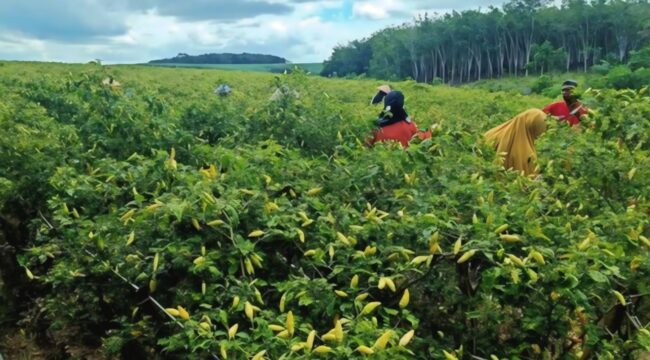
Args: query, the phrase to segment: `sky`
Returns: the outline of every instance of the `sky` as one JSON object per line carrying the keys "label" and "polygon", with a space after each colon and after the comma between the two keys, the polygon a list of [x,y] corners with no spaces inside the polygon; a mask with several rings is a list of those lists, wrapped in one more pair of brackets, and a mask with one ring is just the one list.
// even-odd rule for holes
{"label": "sky", "polygon": [[155,59],[172,57],[179,53],[195,55],[206,53],[241,52],[272,54],[283,57],[295,63],[320,62],[327,59],[336,45],[363,38],[383,28],[411,21],[419,14],[440,14],[454,10],[486,8],[490,5],[501,5],[503,0],[236,0],[0,0],[0,59],[41,61],[82,62],[99,59],[104,63],[140,63]]}

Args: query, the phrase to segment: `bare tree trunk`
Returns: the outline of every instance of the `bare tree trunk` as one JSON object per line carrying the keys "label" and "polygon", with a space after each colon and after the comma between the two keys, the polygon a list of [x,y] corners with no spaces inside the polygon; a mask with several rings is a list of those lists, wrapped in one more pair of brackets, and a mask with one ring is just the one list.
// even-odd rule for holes
{"label": "bare tree trunk", "polygon": [[530,63],[530,59],[532,43],[534,35],[535,23],[535,17],[531,15],[531,31],[529,36],[525,45],[526,58],[525,63],[526,70],[525,71],[525,75],[528,76],[528,64]]}
{"label": "bare tree trunk", "polygon": [[423,74],[424,80],[425,84],[426,83],[428,78],[428,75],[426,67],[424,60],[424,56],[422,54],[420,57],[420,65],[421,77]]}
{"label": "bare tree trunk", "polygon": [[473,56],[470,55],[467,60],[467,82],[473,81],[472,80],[472,75],[473,65],[474,61]]}
{"label": "bare tree trunk", "polygon": [[450,81],[453,85],[454,82],[455,72],[456,65],[455,57],[456,56],[452,57],[452,62],[451,77]]}
{"label": "bare tree trunk", "polygon": [[569,72],[570,68],[571,53],[571,49],[567,46],[567,40],[565,35],[563,33],[562,38],[562,46],[566,53],[566,72]]}
{"label": "bare tree trunk", "polygon": [[518,41],[515,41],[513,44],[513,51],[514,53],[513,58],[513,62],[514,76],[516,77],[518,76],[519,62],[519,54]]}
{"label": "bare tree trunk", "polygon": [[433,69],[432,80],[436,78],[437,76],[437,57],[434,51],[435,50],[431,50],[432,62]]}
{"label": "bare tree trunk", "polygon": [[412,71],[413,79],[416,81],[418,81],[419,75],[418,77],[419,73],[418,65],[416,61],[412,61],[412,66],[413,64]]}
{"label": "bare tree trunk", "polygon": [[499,41],[499,45],[498,62],[497,67],[499,75],[499,77],[502,77],[504,73],[504,69],[505,65],[504,63],[505,59],[505,54],[503,46],[503,42]]}
{"label": "bare tree trunk", "polygon": [[491,78],[493,77],[493,67],[490,54],[489,55],[489,51],[487,55],[488,69],[488,77]]}
{"label": "bare tree trunk", "polygon": [[471,80],[471,73],[473,61],[473,52],[470,47],[469,49],[468,47],[467,63],[467,67],[466,82],[472,81]]}
{"label": "bare tree trunk", "polygon": [[508,50],[508,75],[512,76],[513,71],[516,65],[516,61],[515,60],[516,56],[516,52],[515,43],[512,37],[508,31],[508,47],[505,48]]}
{"label": "bare tree trunk", "polygon": [[437,50],[441,65],[441,67],[443,83],[445,83],[447,78],[446,73],[446,60],[443,54],[439,47]]}
{"label": "bare tree trunk", "polygon": [[627,53],[628,43],[628,37],[626,36],[616,36],[618,47],[618,55],[619,61],[623,61]]}
{"label": "bare tree trunk", "polygon": [[481,55],[482,53],[481,49],[479,48],[477,52],[478,55],[475,56],[474,59],[476,62],[476,77],[480,82],[481,78],[481,64],[482,60],[483,60]]}
{"label": "bare tree trunk", "polygon": [[586,74],[587,70],[587,66],[589,53],[589,44],[588,40],[589,32],[589,23],[588,18],[586,22],[586,27],[581,40],[582,40],[583,54],[583,70]]}

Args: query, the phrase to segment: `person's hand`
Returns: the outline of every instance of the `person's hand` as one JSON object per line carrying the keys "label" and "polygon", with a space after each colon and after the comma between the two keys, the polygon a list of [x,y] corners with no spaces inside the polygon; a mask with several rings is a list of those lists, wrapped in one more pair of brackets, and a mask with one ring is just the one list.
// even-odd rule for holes
{"label": "person's hand", "polygon": [[594,129],[595,127],[595,123],[587,114],[580,116],[580,124],[591,129]]}

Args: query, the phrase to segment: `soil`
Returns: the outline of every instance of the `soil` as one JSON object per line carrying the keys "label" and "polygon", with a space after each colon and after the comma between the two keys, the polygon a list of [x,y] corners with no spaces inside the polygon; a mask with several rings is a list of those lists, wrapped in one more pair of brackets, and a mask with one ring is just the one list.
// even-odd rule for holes
{"label": "soil", "polygon": [[101,349],[95,349],[86,347],[74,346],[66,346],[62,349],[56,347],[52,345],[45,345],[39,344],[33,339],[24,334],[20,331],[13,331],[13,332],[0,338],[0,360],[44,360],[67,359],[101,360],[106,359],[102,354]]}

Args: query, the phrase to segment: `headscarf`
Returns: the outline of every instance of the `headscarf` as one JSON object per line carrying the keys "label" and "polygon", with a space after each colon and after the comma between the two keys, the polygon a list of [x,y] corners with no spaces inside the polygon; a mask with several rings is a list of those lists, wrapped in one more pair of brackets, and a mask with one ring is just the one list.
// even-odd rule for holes
{"label": "headscarf", "polygon": [[575,89],[578,85],[577,81],[573,80],[565,80],[562,85],[562,90],[569,89]]}
{"label": "headscarf", "polygon": [[382,85],[377,88],[378,92],[377,93],[371,100],[370,104],[372,105],[380,103],[384,98],[385,96],[391,92],[391,89],[389,85]]}
{"label": "headscarf", "polygon": [[390,125],[398,122],[403,121],[408,119],[408,115],[404,108],[404,96],[402,92],[398,91],[392,91],[388,93],[384,99],[384,109],[380,115],[380,119],[378,121],[379,126],[382,127]]}
{"label": "headscarf", "polygon": [[535,140],[546,130],[545,113],[538,109],[530,109],[518,115],[512,119],[488,131],[484,135],[489,142],[493,142],[498,153],[505,153],[504,163],[504,167],[508,169],[512,168],[519,171],[523,171],[525,175],[535,174],[535,170],[537,157],[534,145]]}

